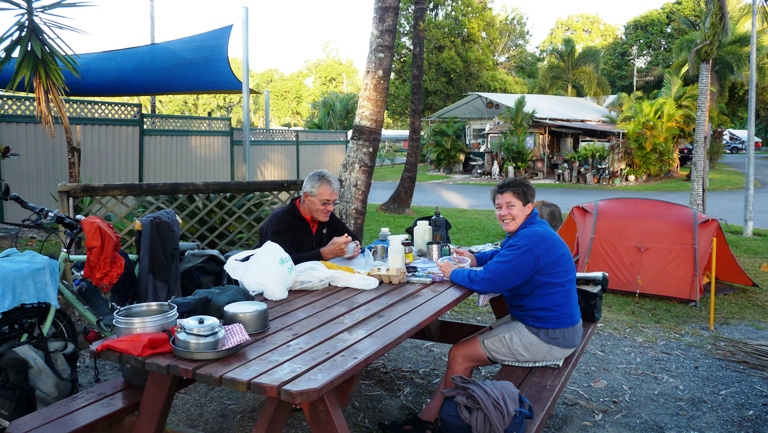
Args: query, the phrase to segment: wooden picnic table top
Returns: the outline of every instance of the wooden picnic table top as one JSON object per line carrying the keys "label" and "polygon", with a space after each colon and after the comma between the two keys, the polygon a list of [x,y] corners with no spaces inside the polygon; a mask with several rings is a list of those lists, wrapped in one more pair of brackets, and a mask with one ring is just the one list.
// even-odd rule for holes
{"label": "wooden picnic table top", "polygon": [[429,284],[382,284],[373,290],[359,290],[332,286],[316,291],[292,291],[285,300],[270,301],[257,297],[268,305],[270,326],[268,330],[251,335],[251,340],[235,354],[219,360],[201,361],[181,359],[172,354],[163,354],[142,358],[106,351],[100,353],[99,358],[143,369],[150,372],[146,393],[133,431],[162,431],[179,379],[187,378],[206,384],[262,394],[268,397],[254,431],[281,431],[290,412],[291,404],[301,404],[313,432],[329,421],[335,428],[326,431],[349,431],[340,411],[347,403],[363,369],[403,341],[432,324],[443,314],[469,296],[470,291],[449,281]]}

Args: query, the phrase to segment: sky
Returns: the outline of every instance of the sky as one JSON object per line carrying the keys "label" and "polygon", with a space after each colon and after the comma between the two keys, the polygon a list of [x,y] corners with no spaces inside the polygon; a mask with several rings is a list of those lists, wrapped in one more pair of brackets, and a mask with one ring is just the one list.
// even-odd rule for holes
{"label": "sky", "polygon": [[[351,58],[358,69],[362,72],[367,58],[372,21],[374,0],[289,0],[269,1],[225,0],[154,0],[155,16],[155,42],[163,42],[196,34],[233,24],[229,50],[230,57],[243,58],[243,26],[246,7],[248,19],[248,53],[250,69],[257,72],[273,67],[289,74],[299,69],[307,62],[324,57],[323,46],[327,44],[336,49],[343,59]],[[75,52],[81,54],[140,46],[151,43],[150,18],[150,0],[91,0],[92,6],[67,10],[61,13],[69,18],[66,23],[88,34],[64,33],[60,35]],[[575,14],[586,13],[599,15],[605,21],[620,27],[630,19],[647,11],[657,8],[670,0],[523,0],[495,0],[494,7],[517,7],[527,16],[533,46],[538,45],[559,19]],[[4,32],[15,21],[13,12],[2,11],[0,15],[0,32]]]}

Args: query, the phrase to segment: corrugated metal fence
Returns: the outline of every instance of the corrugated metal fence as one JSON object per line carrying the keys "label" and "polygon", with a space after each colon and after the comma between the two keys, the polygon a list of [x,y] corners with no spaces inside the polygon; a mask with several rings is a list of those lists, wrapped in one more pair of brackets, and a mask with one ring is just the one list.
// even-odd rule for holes
{"label": "corrugated metal fence", "polygon": [[[67,100],[67,109],[74,136],[81,148],[81,183],[206,182],[245,180],[245,169],[242,129],[233,129],[229,118],[151,115],[142,113],[140,104],[74,100]],[[0,177],[9,183],[12,190],[33,203],[55,209],[57,185],[68,180],[66,143],[63,127],[56,125],[56,137],[51,138],[36,119],[33,98],[5,95],[0,95],[0,145],[10,147],[22,157],[0,163]],[[312,171],[322,168],[338,173],[346,151],[347,141],[346,131],[321,131],[270,129],[251,129],[250,180],[281,180],[302,178]],[[29,214],[12,202],[0,205],[0,221],[18,222]]]}

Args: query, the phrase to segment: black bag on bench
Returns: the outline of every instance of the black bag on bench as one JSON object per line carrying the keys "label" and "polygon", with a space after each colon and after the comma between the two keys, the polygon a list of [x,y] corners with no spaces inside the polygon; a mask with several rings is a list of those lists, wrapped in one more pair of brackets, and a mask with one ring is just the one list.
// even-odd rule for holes
{"label": "black bag on bench", "polygon": [[601,272],[591,272],[589,273],[577,273],[576,281],[577,285],[578,302],[581,314],[582,321],[596,323],[601,319],[603,298],[608,286],[608,277],[607,273]]}

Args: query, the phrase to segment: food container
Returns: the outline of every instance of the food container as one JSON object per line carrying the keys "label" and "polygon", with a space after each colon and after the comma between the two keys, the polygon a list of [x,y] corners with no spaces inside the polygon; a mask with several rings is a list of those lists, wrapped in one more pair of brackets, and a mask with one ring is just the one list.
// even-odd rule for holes
{"label": "food container", "polygon": [[175,345],[181,349],[189,351],[209,351],[218,350],[225,336],[225,332],[222,327],[222,322],[218,318],[211,316],[200,315],[189,317],[181,322],[174,338]]}
{"label": "food container", "polygon": [[265,303],[257,301],[240,301],[228,304],[224,308],[223,315],[224,323],[227,325],[235,323],[241,323],[249,334],[263,331],[269,328],[268,308]]}
{"label": "food container", "polygon": [[114,314],[115,335],[119,337],[130,334],[160,332],[167,330],[171,330],[176,324],[178,316],[176,304],[168,302],[150,302],[131,305],[119,308]]}
{"label": "food container", "polygon": [[387,283],[398,284],[406,280],[406,272],[405,267],[390,267],[382,266],[372,268],[370,272],[370,276],[377,278],[380,282]]}
{"label": "food container", "polygon": [[447,262],[454,264],[458,268],[470,268],[470,260],[468,257],[458,256],[453,257],[453,256],[442,257],[442,258],[438,259],[438,263],[442,263]]}

